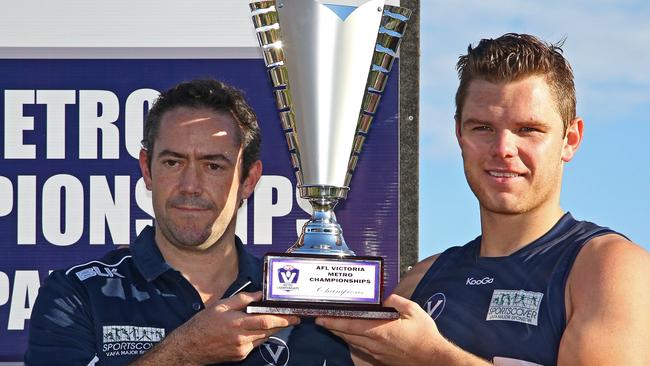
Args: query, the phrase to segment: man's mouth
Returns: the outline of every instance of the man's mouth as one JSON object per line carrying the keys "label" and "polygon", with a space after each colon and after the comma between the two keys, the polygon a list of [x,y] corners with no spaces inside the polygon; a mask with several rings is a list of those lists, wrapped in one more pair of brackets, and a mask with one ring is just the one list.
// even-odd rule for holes
{"label": "man's mouth", "polygon": [[211,202],[207,200],[200,197],[191,197],[177,196],[170,199],[167,203],[168,207],[188,211],[200,211],[211,210],[214,206]]}
{"label": "man's mouth", "polygon": [[488,174],[493,177],[502,178],[513,178],[518,177],[523,175],[518,173],[513,172],[501,171],[488,171]]}
{"label": "man's mouth", "polygon": [[206,208],[202,207],[178,206],[174,206],[174,208],[182,210],[193,211],[202,211],[207,210]]}

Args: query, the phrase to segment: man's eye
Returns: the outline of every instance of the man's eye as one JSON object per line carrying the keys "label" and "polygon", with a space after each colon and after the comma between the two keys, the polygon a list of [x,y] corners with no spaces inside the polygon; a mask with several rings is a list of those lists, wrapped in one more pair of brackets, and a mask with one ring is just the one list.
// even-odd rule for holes
{"label": "man's eye", "polygon": [[179,162],[175,160],[165,160],[161,163],[164,165],[170,167],[175,167],[179,165]]}
{"label": "man's eye", "polygon": [[213,171],[216,171],[222,168],[221,165],[214,163],[209,163],[208,166],[209,169]]}
{"label": "man's eye", "polygon": [[540,130],[536,128],[532,127],[522,127],[521,129],[520,127],[520,132],[524,133],[539,132]]}
{"label": "man's eye", "polygon": [[473,130],[478,131],[491,131],[491,128],[489,126],[485,125],[478,125],[473,128]]}

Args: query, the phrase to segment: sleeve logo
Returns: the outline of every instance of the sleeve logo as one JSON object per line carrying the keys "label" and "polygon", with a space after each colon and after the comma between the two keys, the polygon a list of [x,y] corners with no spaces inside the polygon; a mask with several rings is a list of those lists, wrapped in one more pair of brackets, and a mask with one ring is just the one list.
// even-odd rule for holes
{"label": "sleeve logo", "polygon": [[124,276],[117,272],[117,268],[111,268],[105,267],[101,268],[94,266],[89,268],[83,269],[75,273],[79,280],[83,281],[89,278],[97,276],[113,278],[114,277],[125,278]]}

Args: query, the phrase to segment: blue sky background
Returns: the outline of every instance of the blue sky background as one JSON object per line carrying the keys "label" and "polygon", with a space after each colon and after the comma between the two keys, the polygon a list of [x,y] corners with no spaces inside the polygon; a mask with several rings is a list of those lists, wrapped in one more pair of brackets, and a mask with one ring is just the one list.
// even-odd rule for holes
{"label": "blue sky background", "polygon": [[584,141],[575,158],[565,166],[562,207],[579,219],[592,221],[619,231],[646,248],[650,249],[650,122],[650,4],[647,0],[534,1],[515,0],[421,0],[421,52],[420,187],[420,259],[436,253],[450,246],[463,244],[480,234],[478,203],[465,182],[459,148],[455,140],[453,126],[454,96],[458,83],[454,66],[459,55],[466,52],[468,44],[476,45],[481,38],[495,38],[506,32],[530,33],[553,43],[565,37],[564,53],[574,69],[578,103],[578,113],[585,121]]}

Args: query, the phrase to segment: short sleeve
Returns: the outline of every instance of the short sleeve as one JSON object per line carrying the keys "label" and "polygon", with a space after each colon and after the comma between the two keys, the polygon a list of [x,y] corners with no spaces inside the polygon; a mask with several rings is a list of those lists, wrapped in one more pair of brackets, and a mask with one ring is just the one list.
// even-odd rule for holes
{"label": "short sleeve", "polygon": [[70,278],[62,271],[55,271],[45,280],[40,289],[32,311],[30,322],[27,350],[25,356],[25,365],[65,365],[69,366],[80,365],[95,365],[97,360],[95,346],[96,342],[92,319],[89,313],[87,296],[81,284]]}

